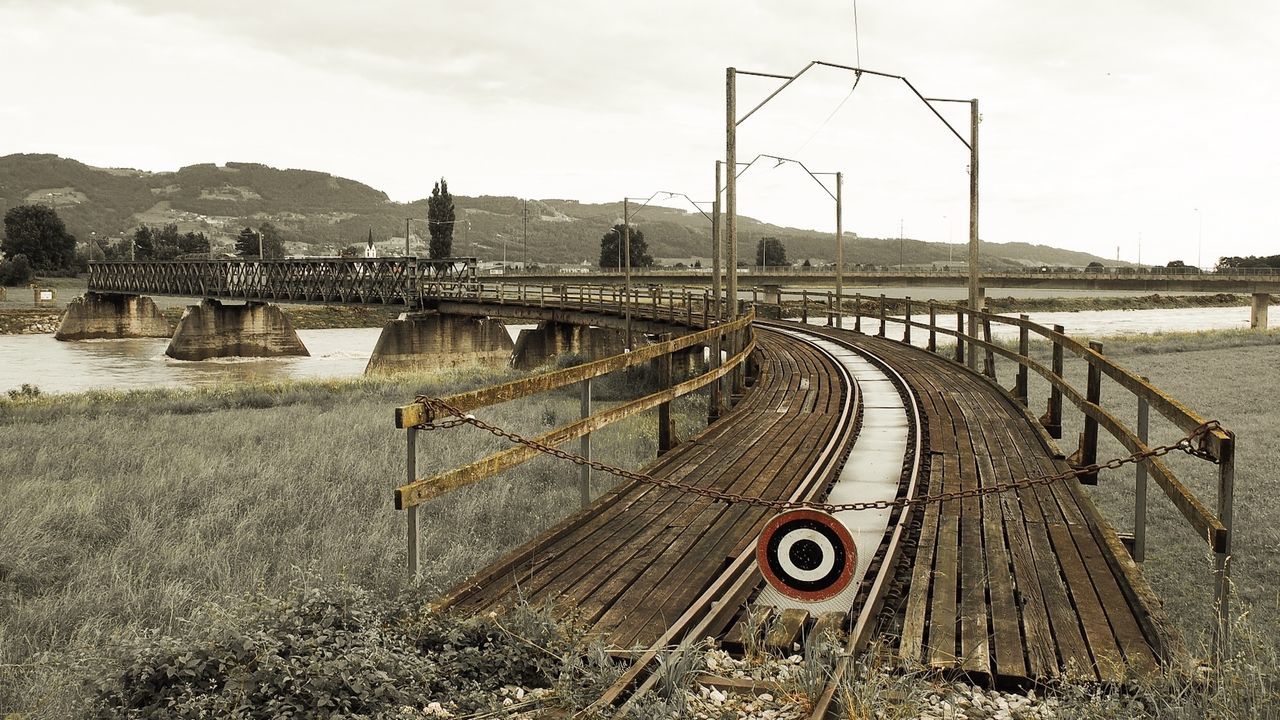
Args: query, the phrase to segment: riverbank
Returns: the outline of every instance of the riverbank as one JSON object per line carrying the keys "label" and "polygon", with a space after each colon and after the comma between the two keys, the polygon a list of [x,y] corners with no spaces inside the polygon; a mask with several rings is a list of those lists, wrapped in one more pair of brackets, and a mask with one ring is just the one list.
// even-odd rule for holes
{"label": "riverbank", "polygon": [[[405,308],[398,306],[323,305],[298,305],[282,304],[282,308],[288,315],[297,330],[381,327],[397,317]],[[43,334],[55,332],[61,320],[64,309],[2,307],[0,311],[0,335],[11,334]],[[166,307],[161,310],[162,315],[172,324],[176,324],[184,311],[185,307]]]}

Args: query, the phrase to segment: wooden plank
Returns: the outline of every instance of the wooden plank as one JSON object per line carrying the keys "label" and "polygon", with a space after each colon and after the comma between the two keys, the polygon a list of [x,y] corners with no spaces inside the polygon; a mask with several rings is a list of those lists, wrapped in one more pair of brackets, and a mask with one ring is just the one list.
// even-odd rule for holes
{"label": "wooden plank", "polygon": [[[899,649],[899,658],[911,668],[924,662],[926,619],[930,603],[932,585],[930,581],[933,573],[935,547],[938,530],[940,504],[935,502],[926,506],[912,570],[912,577],[908,592]],[[942,486],[941,462],[935,458],[930,470],[929,493],[937,492]]]}
{"label": "wooden plank", "polygon": [[796,608],[784,608],[777,616],[765,636],[764,643],[766,649],[789,656],[799,650],[795,647],[799,644],[804,626],[810,617],[808,611]]}
{"label": "wooden plank", "polygon": [[1118,682],[1124,678],[1124,660],[1088,572],[1076,549],[1070,528],[1066,524],[1054,523],[1047,526],[1048,533],[1062,568],[1073,606],[1078,616],[1094,660],[1094,665],[1100,680]]}
{"label": "wooden plank", "polygon": [[769,606],[756,606],[741,614],[724,637],[721,643],[723,648],[730,652],[743,653],[763,640],[764,633],[768,627],[775,610]]}

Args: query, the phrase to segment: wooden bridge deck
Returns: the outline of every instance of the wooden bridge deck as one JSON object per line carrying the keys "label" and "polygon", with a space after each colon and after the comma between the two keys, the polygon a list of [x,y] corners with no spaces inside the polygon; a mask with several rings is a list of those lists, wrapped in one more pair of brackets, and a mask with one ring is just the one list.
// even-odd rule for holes
{"label": "wooden bridge deck", "polygon": [[[1112,528],[1102,518],[1077,481],[1072,480],[983,497],[927,505],[907,599],[898,655],[908,663],[981,674],[1004,680],[1045,679],[1063,675],[1077,679],[1111,681],[1154,669],[1160,658],[1175,652],[1158,602]],[[887,359],[915,389],[927,419],[931,493],[965,490],[1033,475],[1055,474],[1070,468],[1064,460],[1054,457],[1045,438],[1023,410],[994,385],[947,359],[888,340],[840,331],[839,335]]]}
{"label": "wooden bridge deck", "polygon": [[[511,605],[518,595],[534,604],[555,603],[620,649],[652,643],[712,583],[728,562],[753,542],[774,512],[741,503],[729,504],[629,481],[598,500],[587,512],[577,514],[451,591],[441,605],[475,613]],[[810,345],[767,331],[760,332],[761,375],[740,404],[700,435],[678,445],[647,470],[650,474],[751,495],[787,499],[799,488],[843,418],[842,387],[833,362]],[[825,488],[827,477],[813,485]]]}

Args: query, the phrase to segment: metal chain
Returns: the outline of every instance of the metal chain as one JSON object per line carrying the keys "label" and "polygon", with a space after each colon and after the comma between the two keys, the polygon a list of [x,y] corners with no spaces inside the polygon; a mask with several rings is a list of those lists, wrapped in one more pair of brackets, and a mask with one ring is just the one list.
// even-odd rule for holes
{"label": "metal chain", "polygon": [[903,508],[978,497],[1044,485],[1097,472],[1106,469],[1112,470],[1147,459],[1166,455],[1176,450],[1214,462],[1218,460],[1200,447],[1202,438],[1220,427],[1219,421],[1213,420],[1204,423],[1174,443],[1158,446],[1123,457],[1079,467],[1051,475],[1032,476],[960,491],[945,492],[911,498],[835,504],[819,502],[773,499],[727,492],[707,487],[657,477],[613,466],[562,450],[492,425],[469,414],[464,414],[439,398],[419,396],[415,400],[428,408],[428,420],[416,428],[424,430],[445,429],[464,425],[471,425],[508,441],[531,448],[541,453],[634,481],[727,503],[738,503],[782,511],[797,509],[821,510],[828,513]]}

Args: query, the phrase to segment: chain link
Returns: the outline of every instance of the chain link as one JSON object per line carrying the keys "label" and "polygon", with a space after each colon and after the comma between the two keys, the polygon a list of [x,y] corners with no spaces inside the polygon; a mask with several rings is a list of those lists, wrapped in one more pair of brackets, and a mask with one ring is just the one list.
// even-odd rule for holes
{"label": "chain link", "polygon": [[1217,463],[1217,459],[1203,448],[1201,439],[1221,427],[1217,420],[1207,421],[1174,443],[1154,447],[1127,456],[1075,468],[1052,475],[1032,476],[960,491],[945,492],[911,498],[835,504],[809,501],[794,501],[739,494],[653,476],[613,466],[562,450],[490,424],[470,414],[464,414],[439,398],[419,396],[415,400],[428,408],[428,420],[416,428],[424,430],[445,429],[465,425],[473,426],[516,444],[525,446],[547,455],[585,466],[622,478],[730,504],[738,503],[781,511],[800,509],[820,510],[828,513],[913,507],[942,502],[974,498],[1044,485],[1097,472],[1105,469],[1112,470],[1147,459],[1166,455],[1176,450]]}

